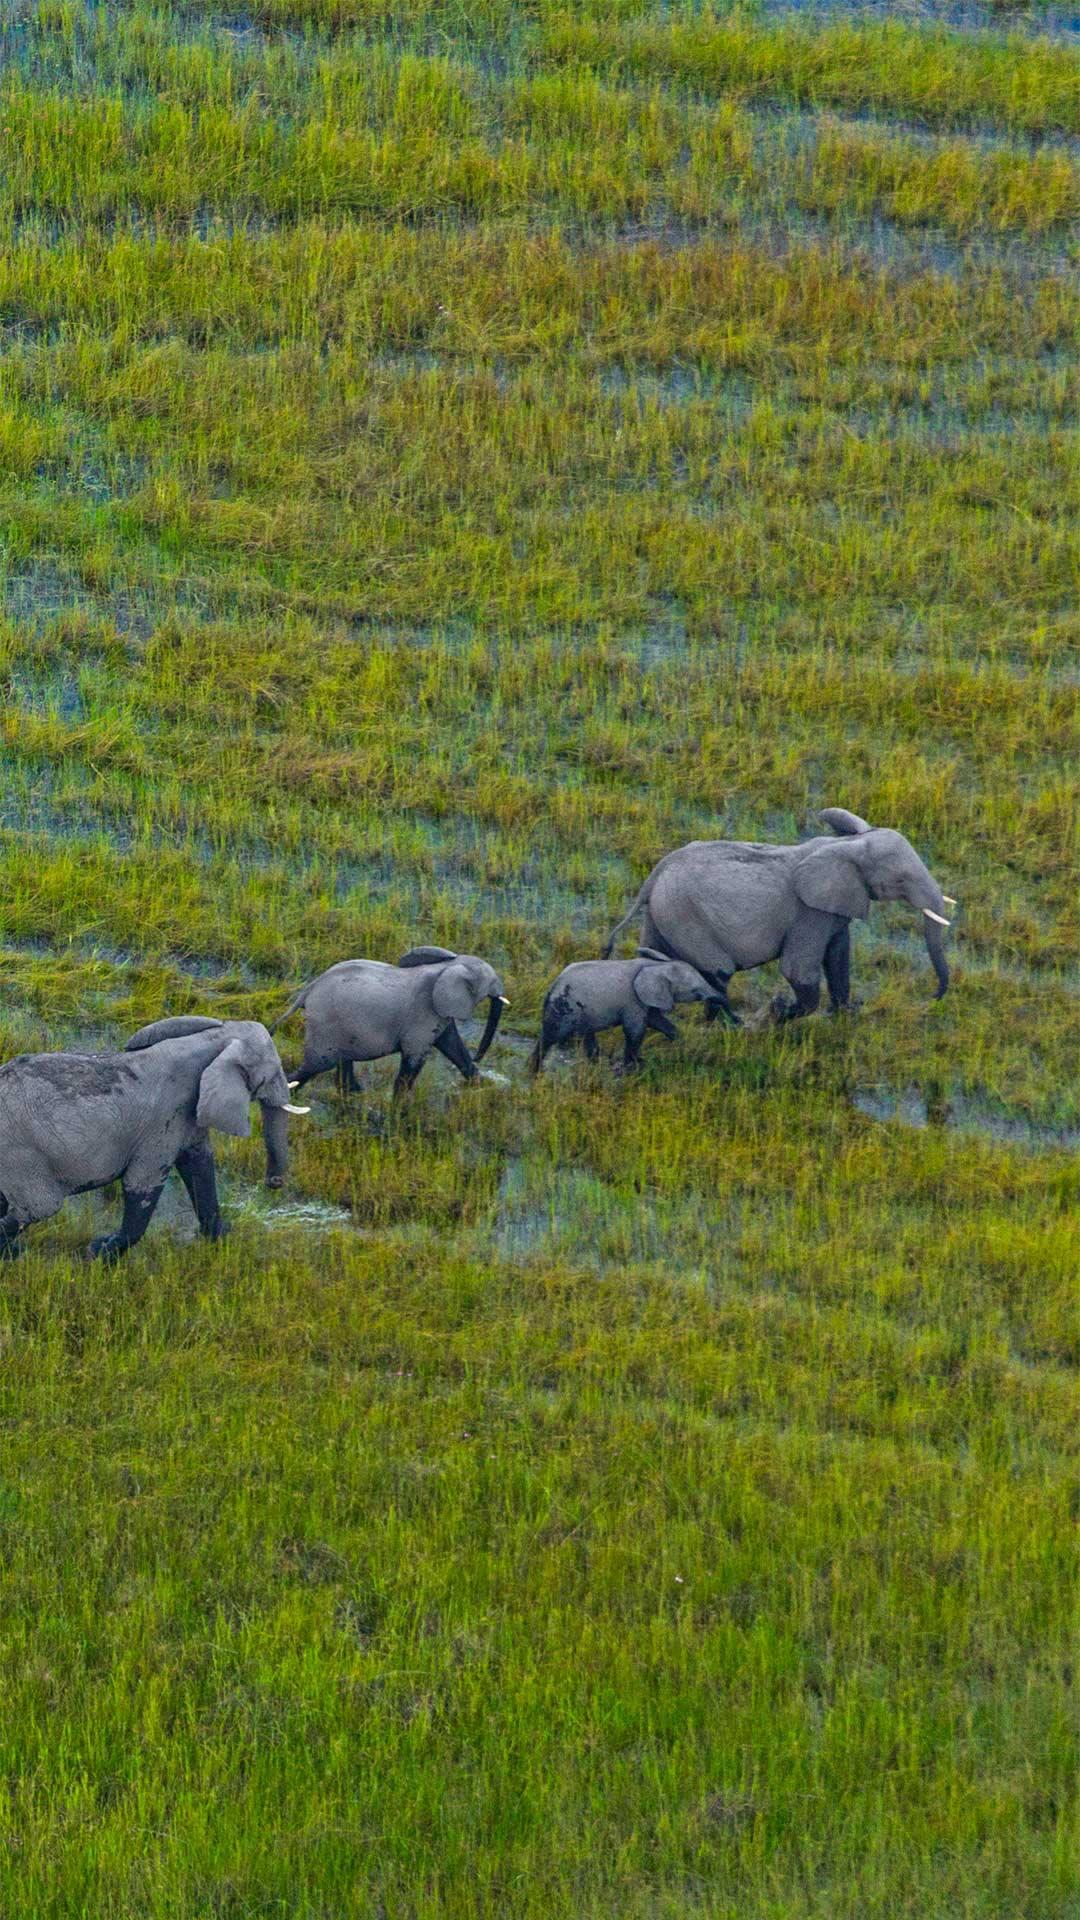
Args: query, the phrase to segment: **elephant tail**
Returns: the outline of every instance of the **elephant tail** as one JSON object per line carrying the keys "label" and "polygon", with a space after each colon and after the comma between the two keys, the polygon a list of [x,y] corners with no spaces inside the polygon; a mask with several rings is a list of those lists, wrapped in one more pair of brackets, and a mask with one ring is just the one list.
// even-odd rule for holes
{"label": "elephant tail", "polygon": [[529,1074],[534,1076],[539,1073],[543,1058],[543,1043],[542,1038],[538,1038],[535,1046],[528,1058],[527,1066]]}
{"label": "elephant tail", "polygon": [[303,1006],[314,980],[309,980],[298,991],[284,1010],[272,1022],[268,1023],[267,1030],[271,1034],[290,1017],[294,1011]]}
{"label": "elephant tail", "polygon": [[631,924],[647,905],[652,885],[657,869],[654,869],[643,884],[629,910],[620,922],[616,925],[602,951],[601,957],[605,959],[610,958],[619,935]]}

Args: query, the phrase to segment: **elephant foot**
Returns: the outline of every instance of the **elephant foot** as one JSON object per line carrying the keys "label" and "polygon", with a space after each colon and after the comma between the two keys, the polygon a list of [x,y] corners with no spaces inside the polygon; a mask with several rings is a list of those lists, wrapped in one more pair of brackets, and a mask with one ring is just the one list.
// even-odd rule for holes
{"label": "elephant foot", "polygon": [[285,1183],[285,1174],[270,1174],[266,1176],[264,1183],[265,1187],[269,1189],[281,1189]]}
{"label": "elephant foot", "polygon": [[829,1016],[853,1014],[860,1010],[862,1004],[860,1000],[850,999],[845,1001],[831,1003],[828,1009]]}
{"label": "elephant foot", "polygon": [[107,1264],[115,1264],[129,1249],[129,1243],[117,1235],[108,1235],[93,1239],[85,1252],[88,1260],[98,1259]]}
{"label": "elephant foot", "polygon": [[790,1001],[778,994],[772,1003],[777,1023],[781,1025],[786,1024],[809,1017],[816,1010],[817,1002],[816,997],[802,996]]}
{"label": "elephant foot", "polygon": [[212,1241],[217,1241],[227,1237],[231,1230],[229,1225],[220,1215],[207,1226],[200,1226],[201,1236]]}

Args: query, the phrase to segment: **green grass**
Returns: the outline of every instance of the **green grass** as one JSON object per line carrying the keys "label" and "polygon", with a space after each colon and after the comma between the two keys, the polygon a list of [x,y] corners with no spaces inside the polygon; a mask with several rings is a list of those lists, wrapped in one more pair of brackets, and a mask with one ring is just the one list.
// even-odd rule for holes
{"label": "green grass", "polygon": [[[35,4],[11,7],[0,31],[0,870],[3,1051],[109,1044],[166,1010],[273,1018],[300,980],[336,958],[440,940],[495,960],[513,1001],[487,1084],[465,1091],[439,1062],[396,1114],[380,1067],[349,1110],[320,1082],[283,1197],[261,1195],[259,1141],[219,1143],[230,1241],[204,1249],[175,1203],[118,1271],[79,1258],[108,1200],[84,1199],[38,1230],[0,1287],[0,1913],[19,1917],[629,1916],[631,1920],[1074,1920],[1080,1908],[1076,1717],[1078,942],[1077,52],[1071,42],[896,23],[481,1],[457,8],[285,0],[240,17],[213,9]],[[855,939],[855,1016],[728,1034],[690,1014],[633,1085],[576,1061],[529,1085],[522,1069],[545,986],[563,963],[593,954],[661,850],[696,836],[794,839],[830,801],[905,831],[958,899],[952,991],[939,1005],[909,916],[883,907]],[[747,1009],[775,990],[771,972],[735,983]]]}

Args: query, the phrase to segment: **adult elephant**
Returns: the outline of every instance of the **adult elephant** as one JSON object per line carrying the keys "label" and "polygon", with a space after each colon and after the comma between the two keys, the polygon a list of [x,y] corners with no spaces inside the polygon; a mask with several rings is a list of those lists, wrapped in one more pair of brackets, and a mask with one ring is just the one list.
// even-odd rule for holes
{"label": "adult elephant", "polygon": [[[409,950],[395,965],[362,959],[339,962],[301,988],[270,1028],[271,1033],[302,1005],[305,1010],[304,1058],[292,1085],[301,1087],[317,1075],[337,1067],[344,1089],[354,1088],[353,1064],[398,1053],[401,1063],[394,1090],[398,1097],[412,1087],[432,1047],[442,1053],[468,1081],[478,1078],[476,1064],[490,1047],[507,1001],[498,975],[486,960],[427,945]],[[489,1000],[487,1024],[474,1060],[463,1043],[456,1022],[472,1018],[481,1000]]]}
{"label": "adult elephant", "polygon": [[820,998],[820,976],[823,970],[834,1010],[845,1006],[849,1000],[850,921],[867,916],[873,900],[903,900],[921,914],[927,949],[938,980],[937,999],[945,993],[950,976],[944,953],[945,906],[953,905],[904,836],[893,829],[872,829],[865,820],[841,808],[827,808],[819,815],[832,834],[789,846],[719,841],[695,841],[663,857],[648,876],[628,914],[615,928],[603,953],[610,956],[618,936],[640,913],[644,916],[642,943],[693,964],[713,984],[722,1010],[735,1020],[726,996],[731,974],[777,959],[795,997],[778,1010],[788,1020],[813,1012]]}
{"label": "adult elephant", "polygon": [[217,1239],[225,1231],[218,1202],[210,1129],[245,1137],[250,1129],[249,1106],[253,1098],[291,1113],[307,1111],[289,1104],[289,1089],[278,1053],[266,1028],[255,1022],[235,1022],[192,1036],[180,1036],[129,1052],[20,1055],[0,1068],[0,1256],[13,1256],[23,1228],[54,1215],[68,1197],[122,1180],[124,1203],[121,1227],[91,1243],[90,1253],[113,1260],[127,1251],[144,1233],[172,1166],[181,1174],[204,1236]]}
{"label": "adult elephant", "polygon": [[[237,1032],[248,1023],[223,1020],[209,1016],[188,1015],[167,1017],[143,1026],[125,1042],[125,1052],[141,1051],[165,1041],[193,1038],[215,1030],[228,1036]],[[294,1110],[268,1099],[258,1098],[266,1158],[265,1184],[273,1189],[283,1185],[288,1165],[288,1112]]]}

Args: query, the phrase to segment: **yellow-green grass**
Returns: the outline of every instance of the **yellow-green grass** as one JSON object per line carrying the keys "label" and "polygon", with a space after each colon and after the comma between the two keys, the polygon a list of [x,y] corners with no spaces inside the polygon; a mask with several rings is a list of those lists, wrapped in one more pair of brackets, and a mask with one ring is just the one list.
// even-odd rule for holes
{"label": "yellow-green grass", "polygon": [[[1014,230],[1033,236],[1075,224],[1080,204],[1080,169],[1071,148],[1028,149],[974,140],[893,135],[854,123],[764,118],[738,105],[693,105],[603,84],[592,72],[560,72],[475,84],[468,66],[362,47],[297,80],[293,72],[224,60],[149,72],[150,98],[125,101],[121,92],[75,97],[12,75],[0,94],[4,168],[0,186],[0,217],[25,217],[26,210],[83,221],[137,215],[175,224],[207,210],[274,221],[365,213],[395,218],[465,216],[535,221],[541,216],[614,223],[637,219],[726,226],[741,217],[801,211],[827,214],[839,230],[872,212],[907,228],[931,224],[961,235]],[[267,113],[267,87],[281,95],[278,114]]]}
{"label": "yellow-green grass", "polygon": [[914,116],[929,124],[956,124],[977,119],[1025,132],[1076,132],[1080,123],[1080,53],[1074,45],[1043,38],[989,34],[967,34],[894,20],[836,19],[815,22],[790,13],[772,21],[739,14],[717,20],[694,13],[671,18],[584,18],[568,10],[561,18],[546,16],[539,35],[545,58],[678,84],[708,96],[800,100],[816,106],[837,105]]}
{"label": "yellow-green grass", "polygon": [[[437,1061],[399,1112],[377,1067],[352,1106],[318,1082],[284,1195],[260,1196],[260,1140],[220,1143],[229,1242],[192,1245],[182,1200],[113,1272],[78,1257],[113,1195],[72,1205],[1,1276],[0,1913],[22,1916],[544,1916],[1073,1920],[1079,1900],[1076,1743],[1078,824],[1077,418],[1074,149],[1020,147],[1018,132],[1075,124],[1073,49],[917,28],[471,6],[464,10],[287,3],[224,23],[214,11],[26,5],[12,19],[0,204],[0,753],[0,1049],[103,1045],[164,1011],[274,1018],[300,980],[336,958],[435,940],[491,955],[513,1001],[487,1083],[467,1090]],[[523,1064],[547,981],[598,947],[660,851],[696,835],[794,839],[830,801],[903,829],[958,898],[952,991],[940,1004],[910,914],[881,906],[855,940],[852,1016],[730,1034],[690,1013],[636,1081],[558,1060],[532,1085]],[[753,110],[763,96],[877,111],[884,125]],[[735,982],[744,1010],[776,990],[773,971]]]}

